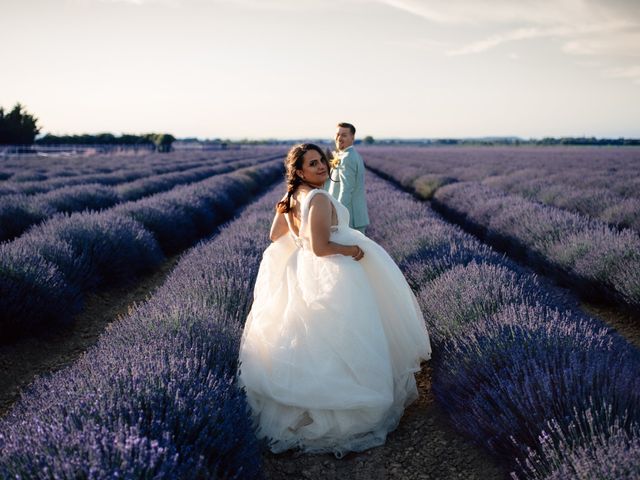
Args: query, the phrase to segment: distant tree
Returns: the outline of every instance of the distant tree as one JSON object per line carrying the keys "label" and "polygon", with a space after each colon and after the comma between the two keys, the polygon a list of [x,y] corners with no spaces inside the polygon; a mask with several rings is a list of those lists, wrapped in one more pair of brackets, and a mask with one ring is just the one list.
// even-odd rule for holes
{"label": "distant tree", "polygon": [[97,141],[96,143],[106,144],[110,144],[114,142],[115,141],[115,137],[113,134],[109,133],[101,133],[96,136]]}
{"label": "distant tree", "polygon": [[176,140],[174,136],[170,134],[162,133],[164,134],[149,134],[146,136],[155,146],[157,151],[165,153],[171,151],[172,147],[172,143]]}
{"label": "distant tree", "polygon": [[119,137],[116,137],[114,141],[122,145],[138,145],[150,143],[148,140],[141,136],[128,134],[124,134]]}
{"label": "distant tree", "polygon": [[4,109],[0,106],[0,144],[29,145],[34,143],[35,136],[39,133],[40,129],[37,124],[37,118],[27,112],[20,103],[16,103],[12,110],[5,114]]}
{"label": "distant tree", "polygon": [[369,145],[373,144],[375,141],[373,137],[371,136],[365,136],[363,140],[363,143]]}
{"label": "distant tree", "polygon": [[448,138],[445,138],[441,139],[436,139],[434,143],[442,145],[456,145],[460,143],[459,139]]}

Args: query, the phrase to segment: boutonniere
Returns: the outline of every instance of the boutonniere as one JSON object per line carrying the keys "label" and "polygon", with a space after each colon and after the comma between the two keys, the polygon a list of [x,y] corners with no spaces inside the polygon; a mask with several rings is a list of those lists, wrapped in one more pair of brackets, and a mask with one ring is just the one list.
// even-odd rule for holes
{"label": "boutonniere", "polygon": [[337,151],[333,151],[332,153],[332,157],[330,161],[330,163],[333,168],[337,168],[340,164],[341,160],[341,157]]}
{"label": "boutonniere", "polygon": [[334,168],[338,167],[340,164],[342,159],[346,154],[346,152],[334,151],[332,153],[332,157],[330,161],[331,166]]}

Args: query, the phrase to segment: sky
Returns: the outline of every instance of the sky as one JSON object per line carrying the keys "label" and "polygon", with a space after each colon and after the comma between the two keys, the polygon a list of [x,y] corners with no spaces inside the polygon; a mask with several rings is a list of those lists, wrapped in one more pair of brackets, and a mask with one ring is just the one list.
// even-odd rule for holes
{"label": "sky", "polygon": [[640,138],[640,0],[103,0],[0,0],[0,106],[7,110],[18,102],[38,118],[42,132],[55,134],[168,132],[178,137],[280,139],[332,138],[337,122],[346,121],[357,126],[357,135],[378,138],[453,138],[499,136],[540,137],[581,136]]}

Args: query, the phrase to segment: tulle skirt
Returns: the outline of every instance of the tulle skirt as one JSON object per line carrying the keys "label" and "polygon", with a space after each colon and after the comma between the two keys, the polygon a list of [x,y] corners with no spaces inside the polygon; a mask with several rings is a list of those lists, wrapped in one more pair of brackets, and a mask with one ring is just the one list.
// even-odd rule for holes
{"label": "tulle skirt", "polygon": [[273,453],[296,447],[308,452],[334,452],[338,457],[349,451],[360,451],[385,443],[387,433],[395,429],[405,407],[418,397],[414,374],[420,367],[420,361],[430,357],[431,349],[423,318],[414,296],[398,267],[381,247],[358,231],[343,226],[331,234],[332,241],[344,244],[358,244],[366,254],[360,262],[341,255],[318,257],[305,247],[299,246],[291,235],[285,235],[265,249],[254,291],[254,302],[246,323],[241,344],[239,380],[246,392],[256,425],[258,437],[266,439]]}

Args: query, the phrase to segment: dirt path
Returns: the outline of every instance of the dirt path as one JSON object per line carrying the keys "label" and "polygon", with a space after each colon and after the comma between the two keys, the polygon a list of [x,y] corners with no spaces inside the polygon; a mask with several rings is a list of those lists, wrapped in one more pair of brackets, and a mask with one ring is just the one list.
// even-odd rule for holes
{"label": "dirt path", "polygon": [[579,305],[584,311],[590,315],[601,319],[611,326],[623,336],[631,343],[640,349],[640,313],[635,315],[627,311],[622,311],[613,307],[605,305],[583,302]]}
{"label": "dirt path", "polygon": [[267,451],[263,455],[265,475],[269,480],[288,479],[338,480],[427,479],[450,480],[455,479],[476,480],[495,480],[508,478],[508,472],[494,463],[488,454],[464,439],[450,427],[445,414],[435,403],[431,389],[431,369],[426,362],[417,377],[420,398],[406,410],[398,428],[388,436],[385,445],[360,453],[352,453],[339,460],[332,455],[302,455],[290,452],[275,455]]}
{"label": "dirt path", "polygon": [[127,312],[130,305],[142,302],[151,295],[154,290],[163,283],[167,275],[175,265],[180,255],[176,255],[166,260],[158,270],[127,285],[122,285],[87,295],[83,311],[77,316],[73,326],[66,330],[53,333],[45,337],[24,339],[9,345],[0,345],[0,417],[4,415],[18,398],[21,389],[33,381],[36,376],[54,372],[74,362],[84,352],[95,343],[108,324]]}

